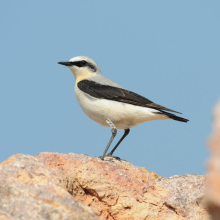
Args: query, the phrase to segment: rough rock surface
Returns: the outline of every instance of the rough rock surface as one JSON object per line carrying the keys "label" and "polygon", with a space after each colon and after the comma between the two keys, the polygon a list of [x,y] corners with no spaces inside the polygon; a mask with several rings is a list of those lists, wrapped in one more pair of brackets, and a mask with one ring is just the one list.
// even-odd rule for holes
{"label": "rough rock surface", "polygon": [[83,205],[72,197],[65,188],[60,186],[67,175],[58,169],[52,169],[46,166],[35,157],[27,155],[14,155],[7,160],[0,164],[0,220],[15,219],[49,219],[53,220],[60,219],[93,220],[104,219],[97,216],[91,208]]}
{"label": "rough rock surface", "polygon": [[213,219],[215,220],[219,220],[220,218],[220,100],[218,104],[216,107],[214,112],[214,116],[213,133],[211,137],[210,136],[209,144],[211,152],[211,158],[208,163],[208,172],[209,172],[207,184],[207,193],[206,195],[207,203]]}
{"label": "rough rock surface", "polygon": [[129,163],[123,160],[119,161],[108,157],[103,161],[98,158],[89,157],[85,155],[53,153],[41,153],[37,156],[23,155],[14,155],[7,160],[0,164],[0,219],[99,219],[98,215],[109,220],[166,220],[181,220],[185,219],[202,220],[210,219],[208,214],[204,207],[204,191],[206,176],[191,175],[175,176],[169,178],[159,177],[154,172],[149,172],[143,167],[136,167]]}

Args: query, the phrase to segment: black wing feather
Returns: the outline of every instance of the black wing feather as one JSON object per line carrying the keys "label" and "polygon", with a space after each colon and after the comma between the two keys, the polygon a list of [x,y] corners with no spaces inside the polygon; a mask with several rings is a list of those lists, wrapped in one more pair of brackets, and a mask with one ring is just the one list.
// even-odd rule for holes
{"label": "black wing feather", "polygon": [[88,94],[93,97],[101,99],[106,99],[121,102],[139,106],[146,107],[158,110],[167,111],[173,112],[181,114],[182,113],[167,108],[157,104],[142,96],[128,90],[127,90],[120,88],[107,85],[102,85],[93,81],[89,80],[81,80],[77,85],[80,90]]}

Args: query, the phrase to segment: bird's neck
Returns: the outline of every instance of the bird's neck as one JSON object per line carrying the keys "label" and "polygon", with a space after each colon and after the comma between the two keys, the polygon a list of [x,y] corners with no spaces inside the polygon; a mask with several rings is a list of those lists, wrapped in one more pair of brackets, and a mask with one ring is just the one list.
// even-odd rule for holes
{"label": "bird's neck", "polygon": [[76,84],[82,80],[86,79],[94,75],[94,73],[93,72],[84,70],[85,71],[76,72],[72,72],[75,78],[76,82]]}

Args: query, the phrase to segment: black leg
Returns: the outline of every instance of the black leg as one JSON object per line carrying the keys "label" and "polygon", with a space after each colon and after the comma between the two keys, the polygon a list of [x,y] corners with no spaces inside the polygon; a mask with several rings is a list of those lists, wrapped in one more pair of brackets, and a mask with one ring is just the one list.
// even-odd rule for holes
{"label": "black leg", "polygon": [[112,156],[114,152],[122,141],[123,141],[124,138],[129,134],[130,130],[131,129],[125,129],[124,131],[124,135],[122,137],[113,149],[107,156]]}
{"label": "black leg", "polygon": [[115,128],[111,129],[112,133],[112,134],[111,138],[103,154],[100,158],[100,159],[104,160],[104,158],[111,144],[117,133],[117,131]]}

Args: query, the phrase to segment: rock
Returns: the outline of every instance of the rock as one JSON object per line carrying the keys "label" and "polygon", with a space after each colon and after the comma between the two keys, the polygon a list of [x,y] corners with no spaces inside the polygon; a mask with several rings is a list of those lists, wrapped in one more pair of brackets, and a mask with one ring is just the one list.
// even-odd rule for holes
{"label": "rock", "polygon": [[197,175],[185,175],[183,176],[178,175],[168,178],[163,178],[165,177],[159,178],[156,182],[156,184],[161,186],[169,191],[168,195],[164,197],[166,206],[175,212],[179,215],[184,217],[186,219],[199,219],[197,220],[205,219],[209,219],[207,212],[204,208],[205,206],[204,191],[205,193],[205,183],[206,177]]}
{"label": "rock", "polygon": [[202,220],[210,219],[209,215],[204,206],[204,192],[206,177],[204,176],[193,175],[175,176],[169,178],[159,177],[155,173],[147,171],[145,167],[136,167],[126,161],[113,159],[108,156],[103,162],[101,159],[72,153],[67,154],[57,153],[41,153],[35,157],[27,155],[14,155],[0,165],[0,186],[4,188],[0,188],[0,216],[10,219],[14,218],[19,219],[39,219],[101,219],[93,213],[110,220],[142,220],[146,219],[151,220],[180,220],[189,219]]}
{"label": "rock", "polygon": [[52,220],[60,219],[93,220],[104,219],[97,216],[91,208],[83,205],[72,197],[65,188],[60,186],[67,175],[58,169],[52,169],[46,166],[35,157],[27,155],[14,155],[0,165],[0,220],[15,219],[54,219]]}
{"label": "rock", "polygon": [[212,217],[212,219],[216,220],[220,220],[220,100],[218,104],[216,107],[214,112],[214,116],[213,133],[209,140],[209,148],[211,152],[211,157],[208,163],[208,171],[209,175],[208,176],[207,187],[207,191],[206,195],[207,205],[211,213]]}

